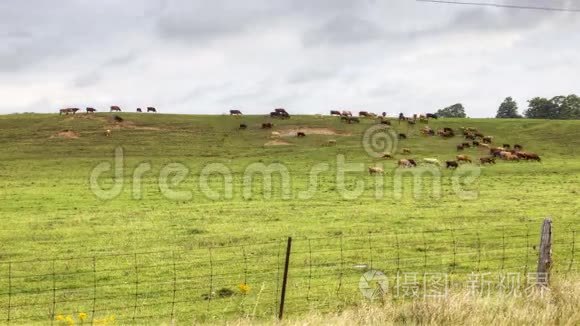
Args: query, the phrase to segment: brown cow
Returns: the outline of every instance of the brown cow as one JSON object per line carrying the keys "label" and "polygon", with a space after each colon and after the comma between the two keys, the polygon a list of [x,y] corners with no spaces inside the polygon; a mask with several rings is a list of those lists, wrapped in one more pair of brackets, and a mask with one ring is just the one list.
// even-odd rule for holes
{"label": "brown cow", "polygon": [[336,116],[334,115],[339,116],[341,115],[341,112],[336,110],[331,110],[330,113],[331,116]]}
{"label": "brown cow", "polygon": [[400,159],[398,162],[398,166],[400,167],[407,168],[416,167],[417,165],[415,161],[411,159]]}
{"label": "brown cow", "polygon": [[381,174],[385,173],[384,172],[384,170],[380,167],[369,167],[368,170],[370,175]]}
{"label": "brown cow", "polygon": [[484,143],[491,144],[493,139],[493,137],[491,136],[486,136],[482,138],[482,142]]}
{"label": "brown cow", "polygon": [[465,162],[472,163],[472,161],[470,157],[466,155],[457,155],[456,158],[457,161],[460,162]]}
{"label": "brown cow", "polygon": [[273,125],[272,123],[262,123],[262,127],[260,128],[265,129],[270,129],[274,126]]}
{"label": "brown cow", "polygon": [[87,107],[86,110],[87,113],[95,113],[97,110],[91,107]]}
{"label": "brown cow", "polygon": [[245,124],[240,124],[239,129],[245,130],[246,128],[247,130],[247,125]]}
{"label": "brown cow", "polygon": [[458,144],[456,147],[457,151],[462,151],[464,150],[464,146],[462,144]]}
{"label": "brown cow", "polygon": [[407,148],[402,148],[402,153],[405,154],[411,154],[411,150]]}
{"label": "brown cow", "polygon": [[111,106],[110,108],[110,112],[120,112],[122,111],[120,107],[118,106]]}
{"label": "brown cow", "polygon": [[399,133],[398,135],[398,139],[407,139],[407,138],[406,134],[402,133]]}
{"label": "brown cow", "polygon": [[302,137],[306,137],[306,134],[303,132],[297,132],[297,137],[302,138]]}
{"label": "brown cow", "polygon": [[493,157],[484,157],[480,158],[480,161],[482,165],[487,164],[485,163],[490,164],[495,164],[495,158]]}
{"label": "brown cow", "polygon": [[64,113],[65,115],[72,114],[74,115],[80,109],[76,108],[67,108],[65,109],[60,109],[59,111],[59,115],[62,115]]}

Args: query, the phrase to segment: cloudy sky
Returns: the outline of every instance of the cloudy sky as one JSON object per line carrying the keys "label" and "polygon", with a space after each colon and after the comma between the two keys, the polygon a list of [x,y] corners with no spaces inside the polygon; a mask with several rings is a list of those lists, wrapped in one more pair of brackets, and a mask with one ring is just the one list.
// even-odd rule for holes
{"label": "cloudy sky", "polygon": [[[162,113],[220,114],[237,107],[246,113],[266,113],[275,107],[286,107],[290,113],[323,113],[339,108],[395,113],[430,112],[458,102],[463,103],[470,117],[493,116],[499,103],[507,96],[513,96],[523,109],[530,97],[580,93],[580,14],[425,3],[412,0],[229,0],[149,0],[145,1],[91,0],[23,0],[0,2],[0,113],[27,112],[52,112],[68,106],[104,108],[115,104],[132,111],[139,106],[156,106]],[[580,6],[576,0],[488,0],[495,3],[572,8]]]}

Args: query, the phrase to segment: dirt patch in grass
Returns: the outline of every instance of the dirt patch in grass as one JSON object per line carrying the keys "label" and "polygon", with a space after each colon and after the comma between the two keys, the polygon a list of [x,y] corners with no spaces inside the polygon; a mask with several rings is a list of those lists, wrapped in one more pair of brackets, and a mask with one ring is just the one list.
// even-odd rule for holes
{"label": "dirt patch in grass", "polygon": [[298,132],[302,132],[308,135],[327,135],[332,136],[336,135],[341,136],[349,136],[350,133],[327,128],[319,127],[321,128],[313,127],[293,127],[288,129],[283,129],[278,131],[282,137],[289,137],[296,136]]}
{"label": "dirt patch in grass", "polygon": [[273,140],[265,143],[264,146],[284,146],[293,145],[290,143],[285,141],[279,140]]}
{"label": "dirt patch in grass", "polygon": [[49,138],[58,138],[75,139],[80,137],[80,133],[72,130],[63,130],[58,132]]}

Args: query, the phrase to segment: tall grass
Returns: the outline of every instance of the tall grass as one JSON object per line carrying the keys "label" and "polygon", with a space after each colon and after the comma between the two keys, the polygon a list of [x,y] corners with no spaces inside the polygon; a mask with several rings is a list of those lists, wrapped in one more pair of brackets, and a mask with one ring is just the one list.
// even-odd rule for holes
{"label": "tall grass", "polygon": [[[525,296],[497,296],[475,297],[467,292],[454,292],[443,298],[434,300],[420,300],[399,302],[391,301],[386,301],[380,304],[364,304],[331,314],[322,314],[315,311],[299,316],[292,316],[284,321],[279,325],[392,325],[396,324],[445,325],[580,325],[580,282],[576,281],[572,282],[568,281],[553,285],[549,291]],[[245,319],[230,323],[229,325],[238,325],[273,324],[278,322],[272,321],[267,322]]]}

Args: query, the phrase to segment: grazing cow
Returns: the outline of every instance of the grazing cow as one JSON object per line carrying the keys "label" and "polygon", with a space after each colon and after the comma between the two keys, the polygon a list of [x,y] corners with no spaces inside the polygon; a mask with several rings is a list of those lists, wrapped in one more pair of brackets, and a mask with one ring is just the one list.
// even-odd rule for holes
{"label": "grazing cow", "polygon": [[536,161],[541,162],[541,159],[538,154],[533,153],[529,152],[517,152],[516,155],[520,158],[522,158],[526,160],[532,160]]}
{"label": "grazing cow", "polygon": [[239,129],[243,130],[247,129],[247,125],[245,124],[240,124]]}
{"label": "grazing cow", "polygon": [[389,120],[381,120],[381,121],[380,123],[385,125],[389,125],[390,127],[391,123]]}
{"label": "grazing cow", "polygon": [[406,168],[416,167],[416,165],[417,165],[415,161],[411,159],[400,159],[397,164],[398,164],[399,167]]}
{"label": "grazing cow", "polygon": [[471,146],[471,144],[467,142],[465,142],[461,144],[464,146],[462,147],[466,148],[470,148]]}
{"label": "grazing cow", "polygon": [[333,146],[336,145],[336,140],[332,139],[330,140],[328,140],[328,144],[329,146]]}
{"label": "grazing cow", "polygon": [[302,137],[306,137],[306,134],[303,132],[297,132],[297,137],[302,138]]}
{"label": "grazing cow", "polygon": [[474,146],[480,146],[480,143],[478,141],[474,140],[472,142],[473,147]]}
{"label": "grazing cow", "polygon": [[394,157],[390,154],[392,153],[385,152],[387,153],[383,153],[381,157],[387,159],[391,159]]}
{"label": "grazing cow", "polygon": [[482,142],[484,143],[491,144],[493,139],[493,137],[491,136],[485,136],[482,138]]}
{"label": "grazing cow", "polygon": [[230,111],[230,115],[242,115],[242,112],[239,110],[230,110],[229,113]]}
{"label": "grazing cow", "polygon": [[76,108],[67,108],[65,109],[60,109],[59,111],[59,115],[62,115],[64,113],[65,115],[72,114],[74,115],[80,109]]}
{"label": "grazing cow", "polygon": [[516,144],[513,146],[514,150],[521,151],[523,149],[522,145]]}
{"label": "grazing cow", "polygon": [[458,166],[458,162],[454,161],[446,161],[446,168],[448,169],[453,168],[457,168]]}
{"label": "grazing cow", "polygon": [[402,148],[402,153],[405,154],[411,154],[411,150],[407,148]]}
{"label": "grazing cow", "polygon": [[464,136],[466,140],[474,140],[476,139],[475,135],[469,132],[464,135]]}
{"label": "grazing cow", "polygon": [[350,124],[355,123],[360,123],[360,119],[357,117],[347,116],[346,118],[346,122]]}
{"label": "grazing cow", "polygon": [[142,109],[141,108],[138,108],[137,107],[136,112],[141,113],[142,111]]}
{"label": "grazing cow", "polygon": [[95,113],[97,110],[91,107],[87,107],[86,110],[87,113]]}
{"label": "grazing cow", "polygon": [[520,158],[517,154],[513,154],[509,152],[505,152],[508,153],[501,157],[503,158],[503,159],[511,161],[519,161],[520,159]]}
{"label": "grazing cow", "polygon": [[271,137],[273,138],[277,138],[281,136],[282,135],[278,132],[271,132]]}
{"label": "grazing cow", "polygon": [[341,112],[336,110],[331,110],[330,113],[331,116],[340,116],[341,114]]}
{"label": "grazing cow", "polygon": [[368,117],[371,115],[366,111],[360,111],[359,113],[359,117]]}
{"label": "grazing cow", "polygon": [[105,136],[107,137],[111,137],[112,133],[111,134],[111,130],[107,129],[105,132]]}
{"label": "grazing cow", "polygon": [[274,118],[285,119],[289,119],[290,117],[290,116],[287,112],[283,111],[275,111],[270,113],[270,117]]}
{"label": "grazing cow", "polygon": [[122,111],[120,107],[118,106],[111,106],[110,108],[110,112],[120,112]]}
{"label": "grazing cow", "polygon": [[350,111],[343,110],[341,114],[342,116],[346,116],[348,117],[352,116],[352,112]]}
{"label": "grazing cow", "polygon": [[488,164],[495,164],[495,159],[492,155],[492,157],[484,157],[480,158],[480,163],[483,165],[487,163]]}
{"label": "grazing cow", "polygon": [[380,167],[369,167],[368,170],[370,175],[381,174],[385,173],[384,172],[384,170]]}
{"label": "grazing cow", "polygon": [[460,144],[456,146],[457,151],[462,151],[464,150],[464,146],[461,144]]}
{"label": "grazing cow", "polygon": [[440,166],[441,164],[439,160],[435,158],[424,158],[423,161],[424,163],[428,164],[437,165],[435,166]]}
{"label": "grazing cow", "polygon": [[406,134],[402,133],[399,133],[398,135],[398,139],[403,140],[403,139],[407,139],[407,138]]}
{"label": "grazing cow", "polygon": [[147,107],[147,112],[151,112],[156,113],[156,111],[157,113],[156,108],[152,107]]}
{"label": "grazing cow", "polygon": [[283,108],[276,108],[275,107],[274,112],[283,113],[287,113],[287,111]]}
{"label": "grazing cow", "polygon": [[426,118],[438,119],[438,118],[437,114],[429,113],[427,113],[426,116]]}
{"label": "grazing cow", "polygon": [[272,123],[262,123],[262,124],[261,128],[264,129],[270,129],[274,126],[273,125]]}
{"label": "grazing cow", "polygon": [[510,144],[504,144],[501,146],[505,149],[510,149]]}
{"label": "grazing cow", "polygon": [[460,162],[465,162],[472,163],[472,161],[470,157],[466,155],[457,155],[456,158],[457,161]]}

